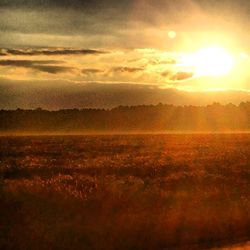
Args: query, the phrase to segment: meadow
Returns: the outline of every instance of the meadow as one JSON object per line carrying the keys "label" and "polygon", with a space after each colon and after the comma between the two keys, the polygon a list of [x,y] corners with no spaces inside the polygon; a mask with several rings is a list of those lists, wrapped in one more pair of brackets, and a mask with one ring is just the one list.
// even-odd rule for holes
{"label": "meadow", "polygon": [[250,134],[178,134],[132,135],[93,135],[71,136],[0,136],[0,249],[47,249],[94,249],[206,249],[225,246],[250,240]]}

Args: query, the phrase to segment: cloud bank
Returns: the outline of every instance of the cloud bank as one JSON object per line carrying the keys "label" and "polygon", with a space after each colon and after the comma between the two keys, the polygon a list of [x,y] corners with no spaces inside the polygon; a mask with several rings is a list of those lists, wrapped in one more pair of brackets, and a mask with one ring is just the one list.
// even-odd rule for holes
{"label": "cloud bank", "polygon": [[68,55],[95,55],[107,53],[109,52],[99,50],[89,49],[75,49],[57,48],[53,49],[49,48],[43,49],[37,49],[31,48],[29,49],[0,49],[0,56],[37,56],[44,55],[49,56]]}
{"label": "cloud bank", "polygon": [[206,105],[215,102],[219,102],[223,104],[231,103],[238,104],[243,101],[249,101],[250,96],[249,93],[238,91],[212,92],[190,92],[180,91],[173,89],[162,89],[153,85],[143,85],[122,83],[118,84],[86,83],[76,83],[62,80],[44,81],[17,81],[4,79],[0,79],[0,109],[10,109],[23,108],[27,109],[40,107],[52,110],[70,108],[112,108],[121,105],[145,105],[162,103],[178,105]]}
{"label": "cloud bank", "polygon": [[[127,50],[114,50],[108,51],[88,49],[51,48],[31,48],[27,49],[19,48],[17,49],[0,49],[0,76],[16,79],[31,79],[41,80],[45,77],[43,73],[48,73],[49,79],[54,80],[59,77],[71,81],[90,81],[113,82],[120,82],[147,83],[159,85],[174,82],[182,81],[191,79],[194,74],[180,70],[178,64],[178,58],[173,54],[159,51],[151,49],[150,51],[146,49],[144,50],[131,49]],[[34,76],[34,71],[41,72],[41,74],[37,73]],[[26,71],[19,71],[20,68],[26,69]]]}
{"label": "cloud bank", "polygon": [[48,73],[54,74],[66,72],[71,71],[75,68],[72,67],[64,66],[55,65],[55,64],[62,63],[61,61],[51,60],[0,60],[0,66],[12,67],[13,68],[17,67],[30,69]]}

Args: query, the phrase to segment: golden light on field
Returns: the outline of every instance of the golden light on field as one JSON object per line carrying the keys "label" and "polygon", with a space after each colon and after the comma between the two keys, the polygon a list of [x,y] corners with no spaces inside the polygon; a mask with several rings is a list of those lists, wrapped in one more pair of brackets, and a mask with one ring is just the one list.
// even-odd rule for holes
{"label": "golden light on field", "polygon": [[232,70],[234,65],[235,65],[235,60],[233,56],[226,49],[219,47],[210,47],[206,48],[203,48],[192,54],[185,56],[183,60],[183,66],[192,69],[195,73],[196,76],[223,76],[227,74]]}

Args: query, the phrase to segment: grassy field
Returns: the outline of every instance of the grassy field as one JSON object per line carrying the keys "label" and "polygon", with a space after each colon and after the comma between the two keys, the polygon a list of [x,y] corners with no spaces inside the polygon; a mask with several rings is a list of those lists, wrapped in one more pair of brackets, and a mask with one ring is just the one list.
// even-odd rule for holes
{"label": "grassy field", "polygon": [[0,169],[1,173],[0,186],[0,249],[85,249],[206,249],[250,240],[250,134],[203,134],[187,135],[150,135],[64,136],[38,136],[0,137]]}

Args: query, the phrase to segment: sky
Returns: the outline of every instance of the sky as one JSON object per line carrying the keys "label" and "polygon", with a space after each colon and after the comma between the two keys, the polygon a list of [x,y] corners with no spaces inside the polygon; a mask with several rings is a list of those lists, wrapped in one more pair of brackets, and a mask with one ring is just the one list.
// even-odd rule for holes
{"label": "sky", "polygon": [[250,3],[246,0],[175,0],[105,0],[101,1],[95,0],[0,0],[0,108],[4,109],[44,107],[49,109],[95,107],[111,107],[119,105],[130,105],[168,103],[179,105],[205,105],[215,101],[226,103],[232,102],[236,104],[250,100],[250,57],[250,36],[248,30],[249,25]]}

